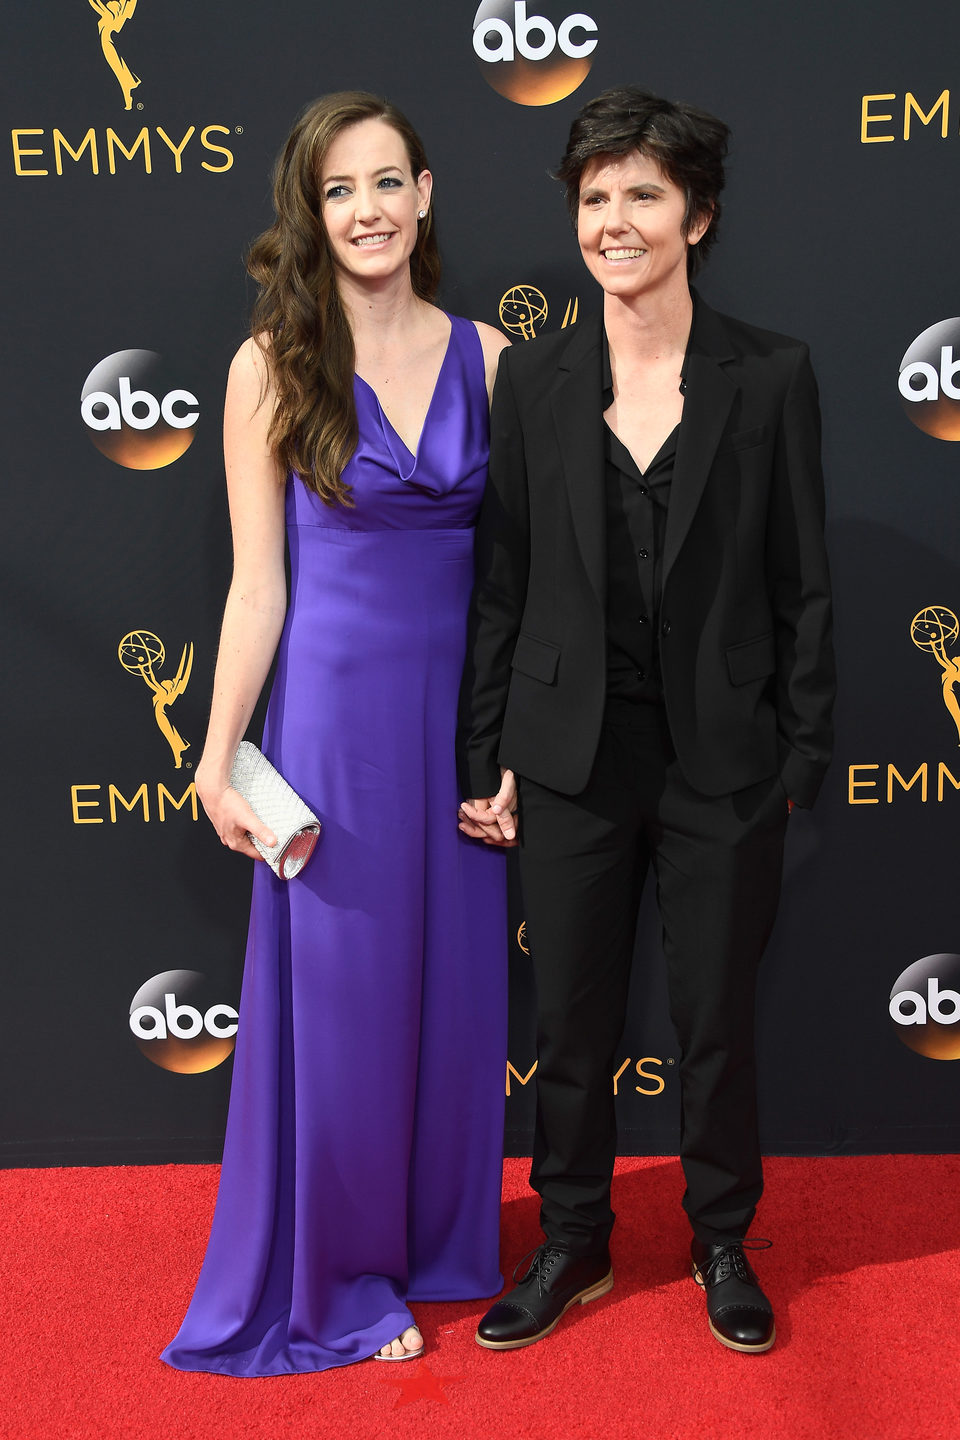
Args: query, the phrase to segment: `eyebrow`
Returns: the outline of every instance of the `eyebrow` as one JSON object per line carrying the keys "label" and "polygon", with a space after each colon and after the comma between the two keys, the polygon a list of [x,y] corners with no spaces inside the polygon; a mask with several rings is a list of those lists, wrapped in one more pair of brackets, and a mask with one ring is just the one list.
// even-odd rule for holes
{"label": "eyebrow", "polygon": [[[375,178],[391,172],[402,174],[402,167],[388,165],[378,169],[372,173]],[[332,175],[323,178],[321,183],[324,185],[338,181],[345,181],[352,180],[354,177],[350,175]]]}
{"label": "eyebrow", "polygon": [[[658,182],[641,182],[626,188],[626,193],[632,195],[645,191],[654,192],[661,195],[666,193],[665,187],[657,183]],[[580,199],[594,195],[604,195],[610,192],[608,188],[597,185],[590,185],[583,188],[580,192]]]}

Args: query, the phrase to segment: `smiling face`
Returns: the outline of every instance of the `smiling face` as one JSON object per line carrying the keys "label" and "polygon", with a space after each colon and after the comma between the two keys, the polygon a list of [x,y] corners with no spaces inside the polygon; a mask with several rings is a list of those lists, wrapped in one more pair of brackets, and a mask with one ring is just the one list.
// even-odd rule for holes
{"label": "smiling face", "polygon": [[321,170],[321,213],[335,263],[343,278],[349,277],[369,285],[394,278],[408,263],[417,239],[418,211],[429,206],[432,184],[429,170],[413,177],[404,141],[398,132],[382,119],[367,119],[344,129],[329,146]]}
{"label": "smiling face", "polygon": [[624,156],[600,156],[586,164],[580,179],[577,231],[584,262],[607,294],[627,302],[648,295],[677,296],[688,292],[687,257],[689,245],[697,243],[707,229],[709,218],[696,217],[684,235],[686,200],[683,190],[667,177],[655,161],[635,150]]}

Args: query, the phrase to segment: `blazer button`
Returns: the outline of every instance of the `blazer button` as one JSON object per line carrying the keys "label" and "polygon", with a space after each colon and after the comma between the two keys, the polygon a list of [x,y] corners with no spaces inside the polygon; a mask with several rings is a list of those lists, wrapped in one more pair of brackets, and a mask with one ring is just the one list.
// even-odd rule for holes
{"label": "blazer button", "polygon": [[642,667],[637,669],[637,677],[640,682],[644,681],[646,677],[644,669]]}
{"label": "blazer button", "polygon": [[645,560],[648,556],[649,552],[646,548],[641,547],[637,553],[639,558]]}
{"label": "blazer button", "polygon": [[638,618],[638,623],[642,625],[649,623],[649,617],[645,614],[641,614]]}
{"label": "blazer button", "polygon": [[661,634],[665,636],[669,635],[671,629],[670,622],[666,620],[662,622],[661,629]]}

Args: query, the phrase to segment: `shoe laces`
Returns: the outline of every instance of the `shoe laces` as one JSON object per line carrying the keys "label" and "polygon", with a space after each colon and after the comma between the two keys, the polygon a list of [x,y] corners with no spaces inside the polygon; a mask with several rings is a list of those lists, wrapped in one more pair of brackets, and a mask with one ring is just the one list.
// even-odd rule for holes
{"label": "shoe laces", "polygon": [[727,1243],[708,1261],[698,1265],[698,1272],[703,1281],[717,1284],[734,1277],[746,1283],[755,1283],[755,1277],[744,1253],[747,1250],[763,1250],[772,1247],[772,1240],[757,1237],[749,1240],[740,1240]]}
{"label": "shoe laces", "polygon": [[[539,1295],[544,1294],[544,1286],[556,1264],[568,1253],[563,1247],[547,1243],[532,1250],[522,1257],[514,1269],[512,1277],[515,1283],[523,1283],[532,1278],[536,1277]],[[522,1275],[519,1273],[528,1260],[530,1262]]]}

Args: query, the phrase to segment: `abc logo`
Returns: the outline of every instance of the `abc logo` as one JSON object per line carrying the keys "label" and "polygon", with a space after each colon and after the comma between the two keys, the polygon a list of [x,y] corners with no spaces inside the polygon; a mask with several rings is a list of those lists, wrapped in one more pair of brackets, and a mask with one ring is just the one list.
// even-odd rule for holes
{"label": "abc logo", "polygon": [[960,1059],[960,956],[952,954],[934,954],[917,961],[905,970],[894,985],[889,1002],[889,1012],[904,1043],[920,1054],[938,1060]]}
{"label": "abc logo", "polygon": [[203,974],[189,970],[176,970],[158,974],[141,986],[131,1002],[129,1024],[138,1046],[146,1057],[161,1068],[180,1074],[194,1074],[211,1070],[223,1062],[234,1049],[239,1014],[233,1007],[217,1001],[214,988]]}
{"label": "abc logo", "polygon": [[197,396],[178,386],[169,366],[156,352],[132,349],[113,353],[98,363],[86,378],[81,397],[81,415],[94,444],[106,457],[130,469],[145,470],[161,468],[180,458],[192,444],[199,415]]}
{"label": "abc logo", "polygon": [[900,365],[899,390],[904,409],[913,423],[926,433],[943,440],[960,441],[960,317],[940,322],[927,329],[914,341],[905,354]]}
{"label": "abc logo", "polygon": [[552,104],[571,94],[585,79],[591,67],[591,57],[597,46],[597,23],[585,13],[566,13],[568,0],[550,4],[547,0],[533,0],[539,13],[528,15],[526,0],[482,0],[473,21],[473,46],[482,74],[495,91],[516,103],[532,106]]}

